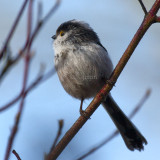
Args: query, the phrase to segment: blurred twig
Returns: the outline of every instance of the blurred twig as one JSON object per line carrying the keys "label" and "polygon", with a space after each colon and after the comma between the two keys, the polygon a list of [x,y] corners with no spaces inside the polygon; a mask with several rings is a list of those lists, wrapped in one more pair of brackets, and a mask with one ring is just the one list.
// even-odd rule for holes
{"label": "blurred twig", "polygon": [[29,69],[30,57],[30,53],[29,51],[25,58],[25,66],[24,77],[22,89],[22,97],[18,111],[16,115],[14,124],[10,134],[8,142],[5,156],[5,160],[8,160],[9,158],[10,153],[14,140],[15,137],[18,130],[18,128],[21,116],[22,116],[22,112],[24,107],[24,103],[26,95],[24,93],[26,87],[28,76]]}
{"label": "blurred twig", "polygon": [[[19,100],[21,100],[20,103],[18,111],[15,117],[15,121],[10,134],[7,144],[5,156],[4,160],[8,160],[10,155],[10,154],[14,141],[16,135],[18,130],[19,124],[22,114],[24,106],[25,99],[27,95],[29,92],[30,91],[39,84],[49,78],[55,71],[53,68],[52,71],[47,72],[47,74],[43,74],[42,69],[40,73],[33,83],[27,88],[27,79],[28,81],[30,62],[32,57],[31,47],[36,36],[41,28],[46,22],[54,12],[59,5],[60,1],[61,0],[57,0],[55,5],[53,6],[42,20],[38,20],[36,27],[32,34],[32,19],[33,1],[35,0],[29,0],[28,14],[27,25],[27,34],[25,43],[24,47],[20,50],[19,54],[18,54],[13,58],[9,55],[6,60],[8,61],[4,64],[4,65],[0,74],[0,81],[1,81],[3,77],[7,72],[9,69],[13,67],[13,64],[17,63],[20,59],[24,58],[24,62],[25,64],[24,69],[24,73],[22,89],[20,93],[17,97],[7,104],[0,109],[0,111],[2,111],[6,109],[12,105]],[[17,26],[18,22],[16,22],[16,26],[15,24],[11,30],[12,35],[9,34],[8,42],[6,44],[6,49],[8,44],[8,43],[10,40],[14,31],[15,27]],[[22,15],[22,13],[19,13],[18,15],[19,19],[16,21],[20,21],[19,20]],[[24,7],[22,7],[22,12],[24,9]],[[15,153],[17,152],[12,151]]]}
{"label": "blurred twig", "polygon": [[11,70],[12,66],[18,62],[22,56],[23,55],[24,55],[27,48],[29,48],[30,49],[37,35],[42,27],[47,21],[56,10],[58,7],[61,1],[60,0],[56,0],[56,1],[55,5],[51,8],[43,19],[37,22],[37,24],[32,34],[29,39],[27,38],[25,43],[24,46],[14,58],[10,58],[4,66],[2,70],[1,68],[0,77],[0,82],[2,81],[4,76],[9,70],[10,68]]}
{"label": "blurred twig", "polygon": [[0,52],[0,61],[3,56],[5,52],[8,47],[9,41],[10,41],[17,26],[20,19],[21,18],[25,8],[27,4],[28,0],[24,0],[23,4],[14,22],[12,27],[11,28],[11,29],[7,37],[3,47],[1,51]]}
{"label": "blurred twig", "polygon": [[50,155],[52,151],[55,147],[61,135],[64,123],[64,121],[63,120],[59,120],[58,123],[59,124],[58,131],[52,146],[50,150],[49,154],[45,155],[45,160],[48,160],[48,156]]}
{"label": "blurred twig", "polygon": [[[29,48],[31,48],[31,46],[33,43],[33,42],[37,35],[40,29],[46,22],[50,17],[56,10],[58,7],[60,3],[60,0],[56,0],[56,2],[54,6],[53,6],[42,20],[38,21],[36,28],[34,30],[29,42],[28,47]],[[15,58],[17,59],[20,57],[18,56]]]}
{"label": "blurred twig", "polygon": [[43,9],[41,0],[39,3],[38,1],[38,6],[37,19],[37,24],[41,21],[42,17]]}
{"label": "blurred twig", "polygon": [[[36,87],[43,82],[44,82],[52,76],[55,72],[55,68],[53,68],[45,74],[43,74],[41,73],[28,87],[25,91],[24,94],[27,96],[30,91],[31,91]],[[10,107],[17,102],[19,101],[22,96],[22,91],[20,91],[20,93],[12,100],[6,104],[4,106],[0,107],[0,112],[4,111]]]}
{"label": "blurred twig", "polygon": [[[27,51],[26,56],[25,54],[25,58],[24,61],[25,59],[24,73],[22,89],[22,97],[18,111],[16,115],[14,124],[10,134],[6,150],[5,159],[6,160],[10,159],[9,158],[12,147],[16,134],[17,133],[20,120],[24,106],[24,102],[25,100],[26,94],[24,94],[26,89],[27,83],[29,73],[29,69],[31,57],[30,47]],[[28,18],[27,23],[28,21],[27,33],[27,37],[29,37],[31,33],[32,19],[33,0],[30,0],[29,3],[28,14]]]}
{"label": "blurred twig", "polygon": [[[84,154],[78,158],[75,159],[77,160],[81,160],[87,157],[99,149],[105,145],[119,134],[119,132],[120,131],[116,130],[115,131],[108,136],[108,137],[98,144]],[[148,89],[143,97],[140,101],[139,103],[133,110],[130,114],[129,117],[130,119],[134,117],[138,111],[142,108],[143,105],[149,97],[151,92],[151,91],[152,90]]]}
{"label": "blurred twig", "polygon": [[21,159],[18,153],[14,150],[11,152],[16,156],[17,160],[21,160]]}
{"label": "blurred twig", "polygon": [[[114,70],[109,80],[112,83],[107,83],[100,91],[95,97],[85,111],[89,117],[91,116],[101,103],[103,100],[108,94],[113,87],[117,80],[127,63],[140,41],[143,37],[146,32],[151,25],[156,22],[157,15],[156,17],[156,15],[160,7],[160,0],[156,0],[152,7],[145,17],[139,28],[134,36],[132,40],[128,46]],[[87,120],[85,117],[81,116],[78,119],[66,133],[60,141],[52,151],[48,160],[55,160],[61,153],[72,139],[86,122]]]}
{"label": "blurred twig", "polygon": [[64,126],[64,121],[63,120],[59,120],[58,122],[59,126],[58,130],[57,135],[51,148],[50,152],[54,149],[57,143],[59,138],[60,138],[62,132],[63,124]]}

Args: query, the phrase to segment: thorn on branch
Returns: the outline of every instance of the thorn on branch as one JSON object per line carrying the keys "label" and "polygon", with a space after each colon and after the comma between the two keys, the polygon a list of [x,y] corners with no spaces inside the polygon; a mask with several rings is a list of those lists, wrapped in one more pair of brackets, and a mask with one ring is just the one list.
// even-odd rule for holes
{"label": "thorn on branch", "polygon": [[142,10],[143,10],[145,15],[147,15],[147,13],[148,13],[146,8],[143,2],[141,1],[143,0],[138,0],[142,8]]}

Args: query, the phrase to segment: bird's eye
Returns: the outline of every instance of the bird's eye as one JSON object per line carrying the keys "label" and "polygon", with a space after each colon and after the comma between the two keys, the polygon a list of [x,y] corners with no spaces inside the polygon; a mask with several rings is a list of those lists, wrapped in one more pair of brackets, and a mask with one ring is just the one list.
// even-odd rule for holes
{"label": "bird's eye", "polygon": [[60,36],[64,36],[65,33],[62,29],[60,32]]}

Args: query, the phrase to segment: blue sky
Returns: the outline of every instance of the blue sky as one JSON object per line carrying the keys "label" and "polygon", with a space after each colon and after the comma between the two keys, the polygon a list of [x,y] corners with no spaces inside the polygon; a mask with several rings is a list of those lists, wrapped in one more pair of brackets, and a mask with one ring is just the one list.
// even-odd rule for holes
{"label": "blue sky", "polygon": [[[114,98],[127,115],[135,107],[148,88],[152,88],[152,93],[150,97],[146,102],[142,108],[132,120],[146,138],[148,140],[148,144],[143,152],[130,152],[126,147],[121,137],[117,137],[98,151],[87,158],[87,160],[103,160],[110,159],[115,160],[119,159],[139,160],[143,159],[148,160],[152,158],[157,159],[160,157],[159,149],[160,139],[160,128],[159,124],[160,118],[160,103],[159,99],[160,95],[160,54],[159,52],[160,48],[159,44],[160,38],[160,24],[154,24],[148,31],[136,49],[133,55],[118,80],[115,87],[111,92]],[[92,28],[96,31],[100,38],[101,42],[108,51],[114,65],[115,66],[128,45],[143,19],[144,14],[137,0],[135,1],[120,0],[116,1],[110,0],[102,0],[98,1],[94,0],[83,0],[79,1],[63,0],[61,5],[57,11],[43,28],[37,37],[32,48],[36,53],[32,62],[30,70],[30,75],[28,84],[36,77],[41,63],[46,64],[46,71],[53,67],[53,63],[54,53],[52,47],[52,39],[50,38],[55,32],[57,27],[63,22],[72,19],[79,19],[88,22]],[[44,153],[48,152],[57,131],[59,119],[64,119],[63,135],[79,116],[79,109],[80,101],[69,96],[62,87],[56,74],[54,76],[30,93],[26,100],[25,107],[16,139],[13,147],[21,156],[23,160],[27,159],[32,160],[43,160]],[[59,160],[63,159],[68,160],[73,159],[88,149],[102,140],[116,128],[110,118],[101,106],[97,110],[64,151]],[[21,61],[13,69],[0,85],[0,107],[18,94],[21,89],[22,84],[24,63]],[[0,28],[0,47],[2,45],[17,13],[23,1],[21,0],[14,0],[14,2],[1,0],[0,5],[0,17],[1,21]],[[20,103],[16,103],[12,108],[0,114],[0,159],[3,159],[9,134],[14,121],[14,117]],[[12,40],[10,45],[14,55],[21,47],[26,37],[26,10],[23,16]],[[44,15],[54,2],[50,0],[41,0],[44,6],[43,13]],[[145,0],[148,10],[154,1]],[[34,19],[36,22],[36,12],[37,0],[34,3]],[[84,109],[89,104],[91,100],[86,100],[84,104]],[[14,155],[10,159],[15,160]]]}

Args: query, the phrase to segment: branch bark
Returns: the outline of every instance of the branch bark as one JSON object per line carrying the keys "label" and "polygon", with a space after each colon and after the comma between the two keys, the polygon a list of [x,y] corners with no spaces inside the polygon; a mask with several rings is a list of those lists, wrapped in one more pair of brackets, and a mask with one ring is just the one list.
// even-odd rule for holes
{"label": "branch bark", "polygon": [[[96,109],[97,109],[101,102],[103,100],[113,87],[122,71],[123,70],[134,51],[137,46],[144,35],[148,29],[152,24],[156,22],[156,15],[160,7],[160,0],[156,0],[152,7],[145,17],[139,28],[133,38],[126,50],[122,56],[120,60],[114,70],[109,81],[112,83],[107,83],[100,91],[95,97],[85,111],[89,117],[93,114]],[[82,116],[80,116],[76,122],[73,125],[66,133],[54,149],[49,156],[48,160],[55,160],[61,153],[72,139],[86,122],[88,120]]]}

